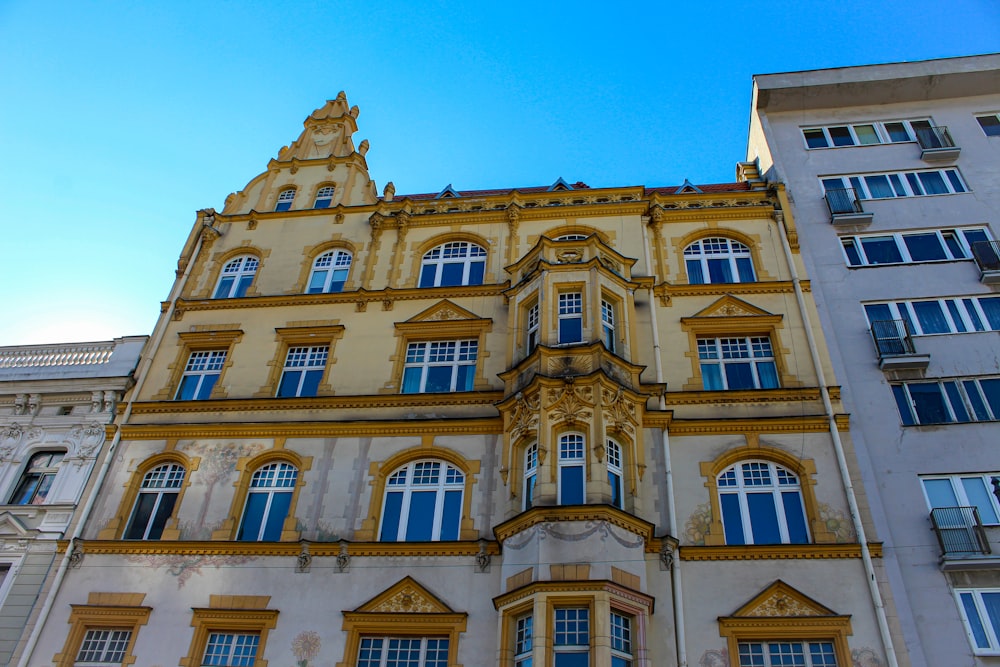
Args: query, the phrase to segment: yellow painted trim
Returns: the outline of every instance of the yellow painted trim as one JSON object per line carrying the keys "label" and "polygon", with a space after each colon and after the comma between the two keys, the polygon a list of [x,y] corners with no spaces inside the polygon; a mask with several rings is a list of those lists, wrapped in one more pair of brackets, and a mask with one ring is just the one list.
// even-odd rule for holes
{"label": "yellow painted trim", "polygon": [[[87,631],[91,629],[126,629],[132,632],[120,665],[130,665],[135,663],[136,659],[133,652],[139,628],[147,624],[152,608],[147,606],[132,606],[93,604],[86,605],[71,605],[71,612],[68,621],[71,627],[62,651],[52,658],[54,667],[72,667]],[[146,594],[138,593],[139,599],[140,604]]]}
{"label": "yellow painted trim", "polygon": [[[195,351],[226,350],[226,359],[211,394],[211,398],[225,398],[225,392],[223,380],[227,371],[232,365],[232,346],[241,340],[244,333],[236,324],[233,328],[183,332],[177,334],[180,343],[177,347],[177,353],[172,364],[168,365],[169,378],[167,382],[152,398],[171,402],[176,393],[191,353]],[[188,401],[175,401],[175,405],[190,402]],[[166,349],[165,344],[160,349]]]}
{"label": "yellow painted trim", "polygon": [[133,415],[166,414],[170,415],[193,414],[215,415],[228,412],[272,412],[287,414],[295,410],[309,411],[357,408],[384,408],[438,406],[467,406],[472,405],[491,406],[503,399],[503,392],[490,390],[466,392],[410,394],[376,394],[334,397],[272,398],[210,400],[196,401],[148,401],[134,404]]}
{"label": "yellow painted trim", "polygon": [[[189,280],[182,296],[186,298],[199,298],[210,299],[217,288],[222,269],[230,261],[238,257],[249,256],[258,259],[258,264],[253,280],[246,293],[247,297],[257,295],[257,279],[264,265],[264,260],[271,252],[248,243],[213,255],[209,258],[207,252],[202,255],[192,276],[193,280]],[[205,277],[200,289],[193,289],[197,283],[196,275]]]}
{"label": "yellow painted trim", "polygon": [[285,327],[275,328],[275,355],[267,364],[269,370],[267,380],[253,396],[260,398],[276,398],[278,384],[283,373],[288,350],[297,346],[313,346],[325,344],[328,348],[327,360],[318,389],[318,395],[327,395],[332,393],[332,387],[329,381],[329,375],[336,362],[335,353],[336,342],[343,337],[345,326],[335,323],[316,325],[294,326],[294,322]]}
{"label": "yellow painted trim", "polygon": [[[87,555],[217,555],[275,557],[294,557],[301,553],[303,545],[308,545],[308,552],[315,558],[334,558],[342,552],[341,542],[275,542],[197,541],[148,541],[89,540],[79,542]],[[345,542],[348,554],[353,557],[468,557],[477,555],[482,547],[490,555],[500,555],[500,544],[495,541],[468,540],[443,542]],[[61,541],[57,543],[57,553],[65,553],[69,542]]]}
{"label": "yellow painted trim", "polygon": [[[684,252],[693,242],[712,237],[721,237],[736,241],[743,244],[749,249],[755,275],[759,281],[766,282],[774,280],[772,274],[767,271],[767,263],[763,262],[761,256],[761,251],[764,247],[764,240],[758,235],[750,235],[738,230],[726,227],[710,226],[694,230],[684,236],[671,238],[671,242],[674,259],[678,267],[678,278],[690,285]],[[767,217],[769,223],[773,222],[773,217]]]}
{"label": "yellow painted trim", "polygon": [[347,251],[351,256],[351,265],[342,291],[353,291],[358,283],[355,279],[356,269],[356,260],[359,251],[357,245],[339,233],[314,245],[304,247],[302,251],[302,261],[299,276],[295,284],[288,290],[287,294],[304,294],[307,289],[315,261],[320,256],[330,251],[339,250]]}
{"label": "yellow painted trim", "polygon": [[185,492],[190,485],[193,471],[197,470],[200,464],[200,457],[189,457],[175,449],[154,455],[141,463],[135,470],[127,483],[116,514],[108,521],[103,529],[98,532],[97,540],[109,540],[121,538],[127,526],[137,498],[144,476],[151,470],[161,465],[175,463],[185,468],[184,480],[179,490],[171,515],[165,525],[161,540],[175,540],[179,538],[180,532],[177,525],[177,514],[182,504]]}
{"label": "yellow painted trim", "polygon": [[[748,545],[684,546],[679,547],[680,560],[701,561],[769,560],[802,559],[862,559],[860,544],[782,544],[780,545]],[[869,548],[873,558],[882,558],[881,543],[870,543]]]}
{"label": "yellow painted trim", "polygon": [[[716,435],[754,433],[794,433],[829,432],[829,420],[823,416],[791,416],[789,417],[748,419],[714,419],[696,420],[674,419],[669,422],[669,430],[672,435]],[[836,421],[839,431],[845,432],[849,430],[849,415],[836,415]]]}
{"label": "yellow painted trim", "polygon": [[[423,259],[426,254],[435,248],[450,242],[465,242],[474,244],[482,248],[486,252],[484,272],[484,282],[488,283],[496,279],[497,254],[495,244],[491,245],[488,238],[479,234],[465,230],[443,232],[412,246],[411,250],[409,278],[403,287],[417,288],[422,271]],[[412,221],[414,217],[410,216],[406,222]]]}
{"label": "yellow painted trim", "polygon": [[[654,287],[654,294],[662,299],[670,300],[675,297],[681,297],[694,296],[698,297],[711,296],[723,296],[727,294],[747,295],[752,294],[794,294],[794,284],[790,281],[775,281],[771,280],[746,283],[711,284],[680,284],[662,283]],[[811,291],[810,281],[802,281],[803,291],[807,292]]]}
{"label": "yellow painted trim", "polygon": [[277,624],[278,610],[256,609],[239,609],[193,608],[191,625],[194,630],[188,654],[179,661],[180,667],[197,667],[201,665],[206,645],[210,632],[227,631],[246,633],[256,632],[260,634],[254,667],[267,667],[268,661],[264,659],[268,634]]}
{"label": "yellow painted trim", "polygon": [[[814,387],[793,387],[791,388],[715,391],[703,390],[666,392],[665,397],[668,405],[696,405],[738,403],[799,402],[819,401],[821,397],[820,390]],[[828,387],[832,400],[840,400],[840,387]]]}
{"label": "yellow painted trim", "polygon": [[515,535],[521,533],[538,524],[571,521],[603,521],[624,529],[644,539],[648,547],[654,537],[655,525],[626,512],[609,505],[584,505],[580,506],[564,506],[534,507],[494,527],[494,534],[501,543]]}

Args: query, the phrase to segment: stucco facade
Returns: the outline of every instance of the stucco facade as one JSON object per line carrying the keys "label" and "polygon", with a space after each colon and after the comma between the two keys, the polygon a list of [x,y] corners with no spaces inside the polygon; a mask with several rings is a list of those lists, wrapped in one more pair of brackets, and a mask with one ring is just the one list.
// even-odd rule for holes
{"label": "stucco facade", "polygon": [[1000,619],[992,600],[1000,598],[1000,569],[994,556],[1000,531],[996,490],[1000,463],[995,452],[1000,412],[993,411],[1000,345],[997,338],[995,263],[1000,205],[1000,140],[997,113],[1000,108],[1000,54],[950,59],[755,76],[747,153],[769,180],[785,182],[798,226],[800,242],[843,396],[878,532],[885,541],[885,566],[913,665],[1000,665],[1000,646],[993,631]]}
{"label": "stucco facade", "polygon": [[178,277],[152,338],[150,363],[130,397],[118,451],[47,622],[24,665],[66,665],[98,654],[126,664],[395,665],[392,651],[408,651],[408,665],[738,665],[737,655],[805,655],[812,665],[883,665],[891,652],[869,580],[879,568],[880,546],[850,487],[853,449],[782,187],[767,188],[748,163],[736,183],[699,186],[595,188],[558,181],[550,186],[398,196],[390,182],[379,194],[366,169],[367,141],[354,145],[357,111],[342,94],[306,118],[303,133],[219,211],[201,210],[180,257]]}

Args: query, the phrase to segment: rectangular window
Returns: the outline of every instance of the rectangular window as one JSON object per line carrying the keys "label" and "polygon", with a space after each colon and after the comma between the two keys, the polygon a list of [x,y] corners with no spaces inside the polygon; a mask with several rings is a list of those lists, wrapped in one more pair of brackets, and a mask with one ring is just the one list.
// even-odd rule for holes
{"label": "rectangular window", "polygon": [[448,667],[449,639],[444,637],[362,637],[359,649],[357,667]]}
{"label": "rectangular window", "polygon": [[993,114],[980,115],[976,117],[981,127],[986,135],[992,137],[1000,136],[1000,114],[993,113]]}
{"label": "rectangular window", "polygon": [[537,346],[539,342],[539,327],[540,323],[539,316],[539,305],[536,301],[526,310],[526,337],[525,344],[527,353],[531,353]]}
{"label": "rectangular window", "polygon": [[472,391],[478,352],[478,340],[462,340],[460,341],[440,341],[408,343],[403,378],[402,393],[422,393]]}
{"label": "rectangular window", "polygon": [[877,320],[905,320],[912,335],[953,334],[986,331],[1000,331],[1000,297],[991,296],[987,297],[953,297],[936,299],[914,300],[863,304],[869,324]]}
{"label": "rectangular window", "polygon": [[615,309],[611,303],[602,299],[601,304],[603,341],[607,349],[611,352],[616,352],[616,347],[615,322],[616,322]]}
{"label": "rectangular window", "polygon": [[582,324],[582,314],[583,310],[582,301],[582,294],[578,292],[562,293],[558,295],[558,343],[563,344],[579,343],[583,341]]}
{"label": "rectangular window", "polygon": [[590,660],[589,608],[556,608],[554,619],[554,667],[589,667]]}
{"label": "rectangular window", "polygon": [[133,631],[126,629],[91,629],[86,632],[74,665],[78,667],[88,667],[92,665],[107,665],[122,664]]}
{"label": "rectangular window", "polygon": [[632,634],[632,617],[620,613],[613,610],[610,615],[611,637],[611,667],[632,667],[633,663]]}
{"label": "rectangular window", "polygon": [[278,397],[297,397],[316,396],[326,365],[329,350],[329,346],[312,346],[310,347],[293,347],[288,350],[284,367],[277,394]]}
{"label": "rectangular window", "polygon": [[203,659],[201,664],[206,667],[250,667],[254,665],[260,638],[259,633],[248,633],[244,634],[232,633],[210,632]]}
{"label": "rectangular window", "polygon": [[778,387],[777,369],[769,337],[765,336],[735,338],[698,338],[698,349],[704,390],[712,390],[770,389]]}
{"label": "rectangular window", "polygon": [[969,639],[976,653],[982,655],[1000,655],[1000,589],[956,589],[955,593],[958,599],[959,606]]}
{"label": "rectangular window", "polygon": [[515,632],[514,667],[532,667],[532,655],[533,641],[532,643],[533,617],[529,615],[517,618]]}
{"label": "rectangular window", "polygon": [[963,193],[968,191],[957,169],[950,168],[946,169],[888,173],[833,176],[821,177],[821,183],[825,191],[853,188],[858,199],[877,199]]}
{"label": "rectangular window", "polygon": [[1000,419],[1000,378],[961,378],[930,382],[915,382],[892,385],[892,390],[904,425],[940,424],[979,421],[995,421]]}
{"label": "rectangular window", "polygon": [[201,400],[208,399],[220,375],[227,356],[227,350],[208,350],[191,352],[176,395],[176,400]]}
{"label": "rectangular window", "polygon": [[739,642],[738,647],[738,667],[776,667],[785,666],[818,667],[837,667],[837,661],[833,642],[827,641],[765,641],[761,642]]}
{"label": "rectangular window", "polygon": [[984,525],[1000,525],[1000,504],[994,492],[1000,487],[1000,473],[938,476],[924,476],[920,478],[928,504],[929,509],[965,507],[975,507],[978,511],[980,519]]}
{"label": "rectangular window", "polygon": [[921,119],[917,120],[885,121],[806,128],[802,131],[808,149],[854,146],[860,146],[890,143],[911,142],[915,141],[919,130],[925,130],[931,127],[930,119]]}

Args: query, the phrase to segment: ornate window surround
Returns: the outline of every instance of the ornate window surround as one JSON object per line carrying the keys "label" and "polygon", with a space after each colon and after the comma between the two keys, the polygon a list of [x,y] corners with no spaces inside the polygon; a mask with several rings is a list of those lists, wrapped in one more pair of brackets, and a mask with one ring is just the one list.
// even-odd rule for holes
{"label": "ornate window surround", "polygon": [[171,515],[164,528],[160,541],[180,540],[177,515],[182,504],[185,492],[192,482],[192,474],[200,465],[201,457],[189,457],[176,449],[156,454],[143,461],[137,466],[126,484],[117,512],[97,535],[97,540],[108,540],[121,539],[130,518],[146,473],[161,465],[168,464],[176,464],[185,468],[185,478],[178,492],[178,496]]}
{"label": "ornate window surround", "polygon": [[[424,256],[432,250],[449,242],[465,242],[479,246],[486,252],[483,281],[482,285],[488,285],[497,282],[496,277],[492,269],[492,264],[496,261],[495,257],[494,246],[488,239],[479,235],[463,231],[437,235],[412,247],[411,274],[402,287],[418,289],[423,265]],[[457,289],[468,285],[447,287],[425,287],[420,289]]]}
{"label": "ornate window surround", "polygon": [[266,258],[271,252],[249,245],[241,245],[213,256],[208,261],[207,268],[202,271],[205,277],[202,287],[185,294],[183,298],[196,299],[212,299],[218,284],[222,270],[228,262],[238,257],[245,256],[251,256],[257,258],[258,264],[253,280],[243,297],[259,296],[258,285],[261,272]]}
{"label": "ornate window surround", "polygon": [[87,605],[72,605],[69,620],[71,627],[62,651],[52,658],[54,667],[72,667],[87,631],[93,629],[128,629],[131,633],[121,665],[130,665],[135,663],[137,657],[132,654],[139,628],[147,624],[153,607],[141,606],[146,593],[112,593],[90,592]]}
{"label": "ornate window surround", "polygon": [[241,340],[244,332],[238,329],[226,330],[186,332],[178,332],[179,343],[177,347],[177,354],[172,364],[168,365],[167,370],[170,374],[167,384],[160,389],[151,399],[156,400],[172,400],[176,393],[185,370],[190,354],[195,351],[226,350],[226,358],[211,394],[210,398],[225,398],[227,394],[224,383],[224,378],[227,371],[233,364],[232,346]]}
{"label": "ornate window surround", "polygon": [[358,260],[359,249],[349,240],[341,238],[341,234],[335,234],[331,239],[303,249],[302,260],[298,279],[294,286],[285,293],[292,295],[306,295],[315,262],[318,257],[333,250],[342,250],[351,254],[352,258],[352,265],[343,289],[340,293],[350,292],[356,290],[358,282],[355,277],[360,268]]}
{"label": "ornate window surround", "polygon": [[255,398],[274,398],[283,372],[288,350],[293,347],[328,345],[328,350],[326,366],[316,396],[333,396],[334,392],[330,379],[331,370],[336,363],[334,352],[336,342],[344,336],[345,327],[341,324],[331,324],[298,327],[290,326],[275,328],[275,355],[267,364],[269,368],[267,379],[254,395]]}
{"label": "ornate window surround", "polygon": [[[673,254],[678,267],[676,275],[676,282],[691,285],[684,254],[685,249],[692,244],[705,238],[722,237],[741,243],[749,248],[751,259],[757,282],[773,281],[779,279],[767,271],[767,268],[760,255],[763,240],[758,234],[750,235],[727,227],[711,226],[694,231],[681,237],[670,238],[669,242],[673,247]],[[735,283],[706,283],[704,288],[717,287],[720,294],[726,293]]]}
{"label": "ornate window surround", "polygon": [[271,596],[210,595],[210,606],[206,608],[193,608],[191,625],[194,629],[188,654],[179,661],[180,667],[200,667],[211,631],[232,631],[246,633],[259,633],[260,637],[255,660],[254,667],[267,667],[268,662],[264,657],[268,632],[275,627],[279,611],[266,608],[270,601]]}

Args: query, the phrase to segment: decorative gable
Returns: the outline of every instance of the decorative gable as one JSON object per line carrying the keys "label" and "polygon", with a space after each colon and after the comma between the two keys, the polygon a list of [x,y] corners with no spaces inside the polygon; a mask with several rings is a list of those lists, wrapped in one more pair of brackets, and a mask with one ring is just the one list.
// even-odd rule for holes
{"label": "decorative gable", "polygon": [[398,582],[370,600],[364,603],[355,610],[356,613],[382,613],[425,614],[433,613],[450,614],[455,613],[449,606],[408,575]]}
{"label": "decorative gable", "polygon": [[727,294],[691,317],[697,318],[716,317],[755,317],[753,316],[775,317],[773,314],[736,297]]}
{"label": "decorative gable", "polygon": [[692,193],[703,194],[703,191],[699,188],[691,183],[688,179],[685,179],[684,183],[679,187],[675,190],[674,194],[681,194]]}
{"label": "decorative gable", "polygon": [[771,618],[780,617],[833,617],[838,616],[834,611],[810,598],[781,580],[777,580],[733,613],[731,618],[767,617]]}
{"label": "decorative gable", "polygon": [[22,538],[28,536],[31,531],[16,517],[7,511],[0,514],[0,538]]}
{"label": "decorative gable", "polygon": [[421,312],[409,319],[406,323],[432,322],[445,321],[468,320],[477,320],[482,319],[473,313],[453,303],[452,301],[445,299]]}

